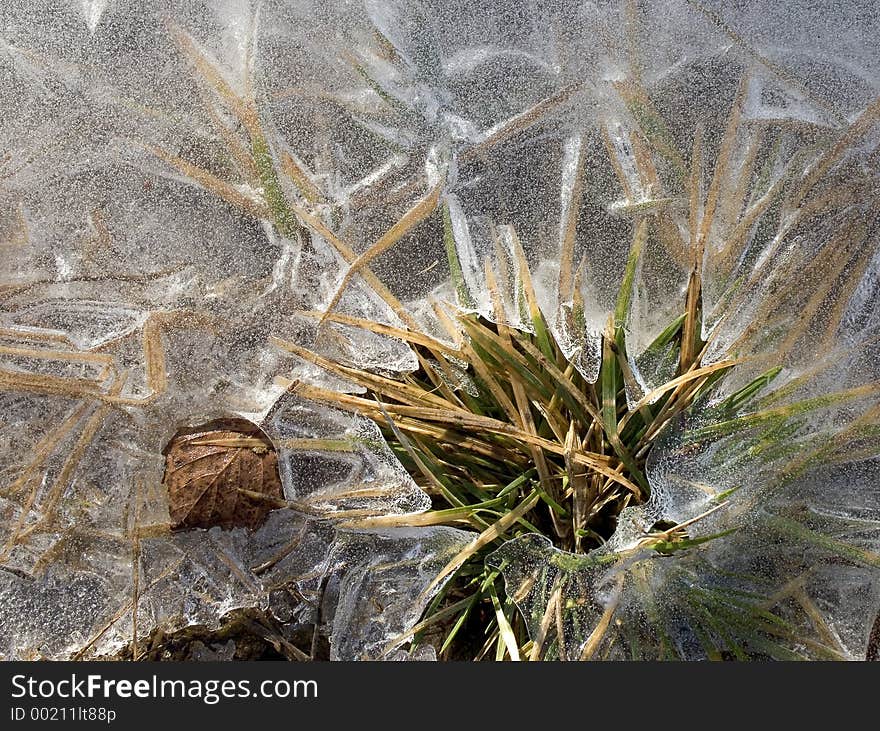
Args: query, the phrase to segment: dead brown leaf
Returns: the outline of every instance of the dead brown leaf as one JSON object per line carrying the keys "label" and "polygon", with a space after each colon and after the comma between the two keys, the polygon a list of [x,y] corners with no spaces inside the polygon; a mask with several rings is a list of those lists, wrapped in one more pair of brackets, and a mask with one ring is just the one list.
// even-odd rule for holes
{"label": "dead brown leaf", "polygon": [[262,524],[268,514],[283,498],[276,453],[273,445],[257,426],[243,419],[225,419],[178,432],[165,448],[166,466],[164,481],[168,494],[172,530],[218,526],[226,528],[239,527],[255,528]]}

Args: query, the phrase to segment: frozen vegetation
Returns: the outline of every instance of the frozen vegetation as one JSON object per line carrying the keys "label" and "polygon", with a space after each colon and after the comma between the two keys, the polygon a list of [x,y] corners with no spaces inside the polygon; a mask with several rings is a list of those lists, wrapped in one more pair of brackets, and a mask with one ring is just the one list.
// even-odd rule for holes
{"label": "frozen vegetation", "polygon": [[[637,414],[658,404],[685,357],[663,333],[681,315],[696,272],[701,288],[701,378],[735,361],[722,381],[664,427],[644,460],[651,497],[626,507],[606,543],[574,554],[529,531],[497,544],[487,563],[498,570],[533,643],[563,658],[779,656],[864,659],[880,641],[880,559],[880,240],[878,230],[880,159],[880,15],[867,3],[650,0],[518,2],[235,0],[0,0],[0,658],[106,657],[193,625],[216,627],[231,610],[257,607],[288,628],[319,626],[334,658],[433,658],[426,644],[407,655],[410,634],[476,529],[412,519],[431,508],[431,496],[386,444],[380,422],[307,396],[328,391],[373,396],[327,361],[387,378],[417,370],[422,359],[402,331],[453,350],[455,308],[525,331],[534,328],[522,297],[525,260],[538,306],[574,373],[590,384],[599,378],[609,314],[626,342],[624,407]],[[220,504],[169,504],[167,446],[179,431],[230,418],[248,418],[266,437],[204,436],[198,458],[279,465],[280,493],[269,499],[244,490],[252,522],[188,528],[177,520],[199,507],[211,521]],[[452,355],[444,386],[457,393],[473,392],[472,377]],[[687,545],[657,547],[656,526],[687,526]],[[765,638],[739,642],[746,608]]]}

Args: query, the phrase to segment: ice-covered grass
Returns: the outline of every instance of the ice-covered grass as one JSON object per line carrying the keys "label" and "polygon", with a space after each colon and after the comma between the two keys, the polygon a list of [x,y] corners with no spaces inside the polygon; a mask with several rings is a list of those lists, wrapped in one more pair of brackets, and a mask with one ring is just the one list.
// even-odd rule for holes
{"label": "ice-covered grass", "polygon": [[[254,610],[288,640],[305,627],[329,637],[331,657],[428,657],[452,635],[446,654],[495,657],[864,657],[876,654],[880,551],[877,190],[880,95],[876,16],[834,3],[622,2],[347,2],[63,2],[11,0],[0,11],[0,242],[3,254],[0,300],[0,623],[17,629],[0,642],[3,657],[64,657],[147,652],[147,638],[201,626],[214,633],[225,618]],[[253,421],[274,445],[282,490],[262,523],[172,530],[162,450],[179,430],[230,417]]]}

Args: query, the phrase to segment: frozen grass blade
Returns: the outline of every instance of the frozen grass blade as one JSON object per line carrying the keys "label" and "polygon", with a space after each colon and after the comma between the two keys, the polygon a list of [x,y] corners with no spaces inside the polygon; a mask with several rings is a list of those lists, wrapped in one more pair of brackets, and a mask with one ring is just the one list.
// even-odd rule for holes
{"label": "frozen grass blade", "polygon": [[352,277],[359,272],[375,258],[385,252],[394,245],[412,229],[428,217],[436,210],[444,181],[439,181],[429,193],[409,210],[382,236],[365,252],[353,260],[326,309],[328,314],[334,310],[340,301]]}

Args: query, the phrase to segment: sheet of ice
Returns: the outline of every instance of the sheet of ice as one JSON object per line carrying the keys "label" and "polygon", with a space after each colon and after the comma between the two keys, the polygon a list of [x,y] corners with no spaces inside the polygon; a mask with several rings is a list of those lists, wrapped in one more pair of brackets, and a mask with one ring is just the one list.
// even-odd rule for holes
{"label": "sheet of ice", "polygon": [[430,499],[415,483],[386,444],[376,423],[366,418],[329,408],[301,399],[293,397],[284,399],[283,406],[273,413],[268,431],[279,451],[280,470],[286,497],[303,509],[327,518],[423,512],[430,507]]}
{"label": "sheet of ice", "polygon": [[446,565],[473,537],[473,533],[446,527],[432,527],[425,529],[391,529],[368,533],[349,531],[341,532],[335,544],[331,561],[337,565],[338,599],[332,619],[332,635],[331,659],[352,660],[384,659],[410,638],[406,636],[406,631],[417,623],[427,605],[442,585],[435,586],[430,593],[424,590]]}
{"label": "sheet of ice", "polygon": [[[639,248],[625,327],[637,398],[667,377],[678,353],[651,343],[680,309],[697,238],[709,359],[751,357],[705,408],[673,425],[651,462],[652,503],[628,514],[605,553],[573,563],[530,539],[501,549],[509,585],[534,574],[538,579],[521,608],[537,632],[557,575],[567,577],[560,595],[582,608],[562,654],[581,654],[605,616],[614,617],[590,653],[617,656],[663,626],[669,641],[654,653],[696,654],[701,623],[717,582],[770,594],[804,571],[789,618],[847,657],[862,656],[878,598],[871,556],[876,550],[876,423],[878,247],[876,223],[878,14],[830,2],[736,3],[725,0],[585,3],[466,2],[192,2],[171,8],[166,2],[9,0],[0,11],[0,246],[0,475],[0,621],[22,629],[4,638],[4,657],[59,656],[117,648],[132,635],[133,577],[138,576],[138,632],[217,620],[232,607],[266,604],[270,582],[296,581],[307,594],[333,554],[339,606],[331,635],[337,657],[368,656],[417,619],[419,587],[459,537],[432,529],[405,536],[338,534],[332,521],[348,510],[397,513],[425,508],[427,501],[379,442],[376,426],[282,396],[291,378],[349,388],[289,354],[274,337],[368,368],[405,372],[418,364],[404,343],[331,322],[316,340],[315,315],[335,300],[334,312],[442,335],[429,295],[478,309],[491,318],[485,273],[498,279],[507,321],[524,327],[516,253],[521,245],[549,323],[585,376],[597,375],[599,335],[615,307],[630,253]],[[179,427],[237,413],[262,423],[280,443],[286,496],[311,503],[328,522],[278,510],[260,532],[167,533],[160,450]],[[863,389],[809,417],[774,424],[803,458],[824,443],[828,474],[793,473],[786,454],[767,454],[768,423],[721,435],[715,403],[773,365],[783,365],[766,407],[783,407],[839,389]],[[732,537],[664,558],[630,549],[656,520],[689,520],[734,486],[730,504],[694,526],[696,531],[739,529]],[[307,549],[257,577],[252,568],[302,532]],[[352,452],[302,447],[299,439],[349,441]],[[681,600],[694,585],[707,593],[696,611]],[[708,225],[695,231],[688,216],[692,198]],[[356,600],[361,590],[387,608],[378,614]],[[759,575],[759,586],[720,576]],[[407,560],[415,569],[379,571]],[[856,568],[833,570],[841,555]]]}
{"label": "sheet of ice", "polygon": [[[276,511],[260,530],[168,532],[167,502],[162,489],[162,449],[178,428],[229,414],[262,420],[284,390],[274,379],[293,374],[297,361],[271,342],[270,335],[307,341],[310,330],[296,312],[316,309],[329,298],[346,262],[327,241],[258,215],[266,181],[248,179],[255,163],[239,156],[233,95],[248,95],[253,79],[255,8],[237,2],[169,11],[166,4],[88,3],[5,4],[0,66],[3,79],[3,238],[12,249],[3,264],[2,355],[3,588],[0,592],[2,622],[20,629],[4,638],[3,657],[57,656],[110,653],[132,638],[136,602],[138,635],[200,623],[215,626],[231,608],[266,605],[273,586],[288,584],[318,605],[318,585],[334,540],[334,526],[291,511]],[[377,513],[424,509],[426,499],[380,443],[365,449],[361,480],[394,497],[368,500]],[[360,363],[400,369],[414,366],[414,357],[398,340],[356,337],[341,331],[332,346],[335,355],[352,351]],[[343,311],[400,324],[386,303],[357,280],[341,303]],[[328,511],[361,506],[356,495],[336,503],[331,493],[349,473],[320,486],[317,470],[307,475]],[[326,416],[360,443],[381,442],[376,426],[360,422],[349,427]],[[253,571],[299,535],[302,545],[266,573]],[[303,484],[287,469],[285,487],[291,497],[302,494]],[[300,456],[281,443],[289,464],[322,457],[307,450]],[[279,439],[309,430],[279,422]],[[275,161],[287,148],[278,136],[269,152]]]}

